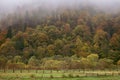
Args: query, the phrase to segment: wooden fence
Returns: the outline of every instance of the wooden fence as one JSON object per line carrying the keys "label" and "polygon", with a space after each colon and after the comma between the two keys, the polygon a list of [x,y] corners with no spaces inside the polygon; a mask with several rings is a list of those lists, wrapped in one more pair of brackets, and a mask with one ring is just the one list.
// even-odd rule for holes
{"label": "wooden fence", "polygon": [[28,73],[43,74],[55,74],[53,73],[59,74],[57,73],[61,74],[65,74],[65,76],[70,76],[68,75],[77,76],[83,76],[83,77],[87,76],[85,77],[90,76],[120,76],[120,70],[47,70],[33,69],[16,69],[12,68],[14,69],[2,69],[1,68],[0,73],[22,73],[20,74],[24,73]]}

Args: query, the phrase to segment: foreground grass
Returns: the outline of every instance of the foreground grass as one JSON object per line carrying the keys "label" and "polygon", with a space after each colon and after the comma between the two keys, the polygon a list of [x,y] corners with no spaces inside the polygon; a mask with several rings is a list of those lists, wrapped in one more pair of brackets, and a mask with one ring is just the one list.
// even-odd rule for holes
{"label": "foreground grass", "polygon": [[[43,73],[42,69],[41,71],[39,71],[36,73],[35,71],[31,71],[29,72],[25,71],[21,73],[18,71],[17,71],[14,73],[11,72],[13,71],[7,71],[6,73],[0,72],[0,80],[120,80],[120,74],[119,76],[117,72],[120,72],[118,71],[93,71],[95,72],[91,71],[82,72],[84,71],[82,71],[80,72],[76,70],[77,71],[68,71],[66,72],[62,71],[56,72],[58,71],[52,71],[52,72],[48,70],[47,70]],[[94,75],[97,73],[99,73],[99,75]],[[113,73],[114,73],[114,75],[110,75]],[[89,75],[86,75],[87,74]]]}
{"label": "foreground grass", "polygon": [[27,78],[26,76],[26,78],[22,77],[24,78],[20,77],[12,77],[0,78],[0,80],[120,80],[120,76],[103,76],[99,77],[86,77],[72,78],[48,78],[34,77],[33,78],[31,77]]}

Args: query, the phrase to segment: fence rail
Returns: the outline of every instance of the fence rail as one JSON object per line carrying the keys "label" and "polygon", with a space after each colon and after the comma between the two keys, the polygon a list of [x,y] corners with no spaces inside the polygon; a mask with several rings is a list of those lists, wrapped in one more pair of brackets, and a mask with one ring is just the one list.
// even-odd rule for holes
{"label": "fence rail", "polygon": [[[46,70],[32,69],[2,69],[1,68],[0,73],[22,73],[20,74],[24,73],[28,74],[26,73],[31,73],[32,75],[32,73],[36,74],[40,74],[44,76],[45,78],[47,74],[48,76],[48,74],[53,76],[56,77],[66,77],[64,76],[71,77],[69,76],[76,77],[80,77],[95,76],[120,76],[120,70]],[[60,76],[55,76],[55,74],[58,74]]]}

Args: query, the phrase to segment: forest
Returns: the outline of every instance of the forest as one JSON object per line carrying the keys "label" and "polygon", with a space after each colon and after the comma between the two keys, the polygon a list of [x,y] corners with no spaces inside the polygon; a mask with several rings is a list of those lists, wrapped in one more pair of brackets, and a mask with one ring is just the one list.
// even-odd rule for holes
{"label": "forest", "polygon": [[[1,68],[5,68],[12,69],[13,67],[17,69],[24,68],[28,68],[49,69],[59,70],[62,69],[115,69],[116,67],[120,67],[120,11],[112,12],[99,10],[91,5],[87,5],[83,4],[84,5],[76,5],[74,8],[70,6],[69,7],[62,6],[64,5],[54,8],[56,9],[51,9],[50,7],[45,5],[44,8],[39,7],[31,9],[27,8],[29,5],[21,7],[17,7],[16,11],[14,13],[8,14],[2,14],[6,16],[4,18],[0,18],[0,66]],[[26,9],[23,8],[26,7]]]}

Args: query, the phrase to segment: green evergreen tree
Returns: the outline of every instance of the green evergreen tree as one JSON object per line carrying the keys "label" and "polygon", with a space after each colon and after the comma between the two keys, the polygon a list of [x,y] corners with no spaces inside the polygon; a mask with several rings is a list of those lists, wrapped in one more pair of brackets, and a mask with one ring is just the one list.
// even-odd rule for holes
{"label": "green evergreen tree", "polygon": [[8,30],[6,36],[6,38],[12,38],[12,27],[10,26],[9,25]]}

